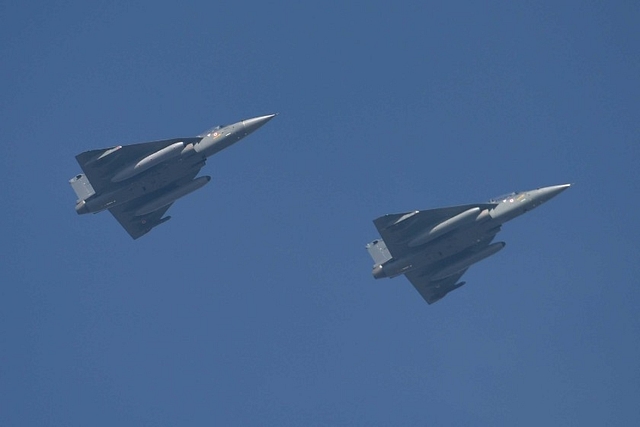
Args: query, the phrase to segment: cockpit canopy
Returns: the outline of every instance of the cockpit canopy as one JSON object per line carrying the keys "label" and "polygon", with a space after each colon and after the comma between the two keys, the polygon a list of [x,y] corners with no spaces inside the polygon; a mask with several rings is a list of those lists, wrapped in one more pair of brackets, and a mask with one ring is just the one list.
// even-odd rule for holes
{"label": "cockpit canopy", "polygon": [[512,192],[505,194],[491,198],[489,201],[491,203],[499,203],[505,200],[513,197],[520,193],[518,192]]}
{"label": "cockpit canopy", "polygon": [[198,135],[198,137],[204,137],[210,134],[227,126],[228,125],[218,125],[205,131]]}

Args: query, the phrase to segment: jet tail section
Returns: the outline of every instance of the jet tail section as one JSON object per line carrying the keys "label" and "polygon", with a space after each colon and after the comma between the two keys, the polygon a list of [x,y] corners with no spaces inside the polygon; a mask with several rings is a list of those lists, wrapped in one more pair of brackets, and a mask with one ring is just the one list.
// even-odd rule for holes
{"label": "jet tail section", "polygon": [[79,174],[71,179],[69,182],[72,187],[78,198],[77,202],[85,200],[96,193],[87,177],[83,174]]}
{"label": "jet tail section", "polygon": [[380,265],[391,259],[392,257],[383,239],[377,239],[366,245],[367,250],[374,261],[375,265]]}

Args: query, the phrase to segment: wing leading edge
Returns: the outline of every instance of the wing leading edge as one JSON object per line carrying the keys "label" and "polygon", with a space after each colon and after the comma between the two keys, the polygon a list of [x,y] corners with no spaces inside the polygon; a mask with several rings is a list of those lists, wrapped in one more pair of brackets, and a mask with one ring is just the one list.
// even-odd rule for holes
{"label": "wing leading edge", "polygon": [[458,283],[458,281],[468,269],[465,269],[453,275],[438,281],[431,281],[428,276],[420,275],[419,272],[409,272],[405,274],[407,278],[428,304],[433,304],[445,296],[450,292],[464,285],[465,282]]}
{"label": "wing leading edge", "polygon": [[144,235],[150,231],[155,227],[167,221],[172,217],[168,216],[163,218],[163,216],[170,207],[171,207],[172,203],[150,213],[142,216],[136,216],[128,209],[126,204],[109,209],[110,212],[133,239],[136,239]]}

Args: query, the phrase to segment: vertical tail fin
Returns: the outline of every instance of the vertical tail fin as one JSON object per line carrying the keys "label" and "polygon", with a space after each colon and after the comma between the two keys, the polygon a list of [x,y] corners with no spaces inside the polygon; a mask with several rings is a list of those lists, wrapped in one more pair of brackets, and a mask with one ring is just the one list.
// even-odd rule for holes
{"label": "vertical tail fin", "polygon": [[374,261],[375,265],[379,265],[384,263],[392,258],[392,257],[384,241],[380,238],[373,241],[366,245],[366,248],[369,254]]}
{"label": "vertical tail fin", "polygon": [[78,198],[78,202],[85,200],[96,193],[92,186],[87,177],[83,174],[79,174],[71,179],[69,182],[72,187]]}

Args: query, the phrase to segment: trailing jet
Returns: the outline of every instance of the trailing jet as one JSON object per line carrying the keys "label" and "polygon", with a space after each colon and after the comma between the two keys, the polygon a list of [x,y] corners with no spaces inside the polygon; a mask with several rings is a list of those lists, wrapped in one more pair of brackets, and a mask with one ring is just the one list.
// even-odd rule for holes
{"label": "trailing jet", "polygon": [[432,304],[466,283],[458,281],[470,266],[496,253],[505,246],[504,242],[491,243],[501,228],[502,224],[535,208],[570,187],[570,183],[528,191],[513,193],[493,199],[486,203],[473,204],[385,215],[373,221],[382,238],[365,245],[374,262],[372,274],[375,279],[395,277],[403,273],[427,302]]}
{"label": "trailing jet", "polygon": [[176,200],[202,187],[211,180],[209,176],[196,177],[206,162],[206,158],[228,147],[264,125],[277,114],[273,114],[244,120],[233,124],[217,126],[195,137],[177,138],[95,150],[84,152],[75,157],[84,173],[77,175],[69,181],[78,198],[75,209],[78,214],[95,213],[108,209],[133,239],[137,239],[172,217],[163,215]]}

